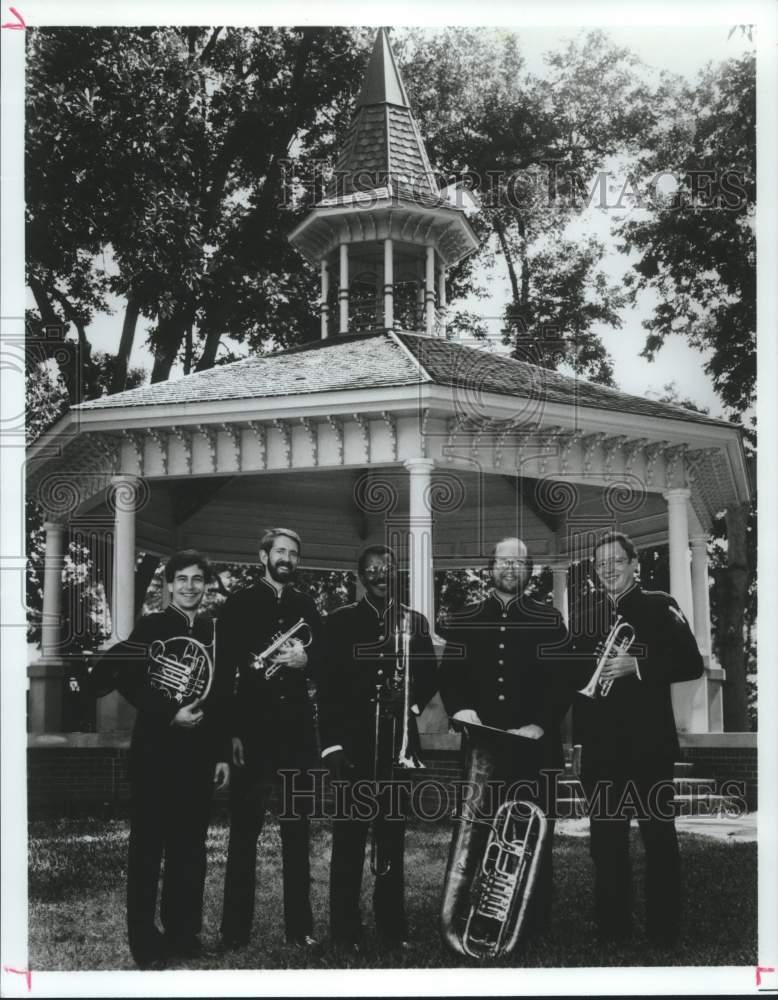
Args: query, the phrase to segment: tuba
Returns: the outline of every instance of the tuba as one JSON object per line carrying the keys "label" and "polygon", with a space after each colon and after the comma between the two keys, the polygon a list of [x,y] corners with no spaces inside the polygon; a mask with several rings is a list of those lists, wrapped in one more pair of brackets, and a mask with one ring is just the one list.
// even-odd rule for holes
{"label": "tuba", "polygon": [[149,684],[170,701],[180,706],[196,700],[203,700],[208,694],[213,680],[215,652],[215,631],[211,648],[188,636],[179,636],[164,640],[156,640],[151,643],[149,650],[150,661],[148,671]]}
{"label": "tuba", "polygon": [[635,638],[635,632],[632,626],[618,615],[607,637],[597,650],[598,658],[595,670],[587,684],[577,693],[594,700],[597,696],[604,697],[608,695],[613,684],[613,678],[602,680],[601,675],[604,668],[610,659],[628,652]]}
{"label": "tuba", "polygon": [[[478,816],[478,807],[468,797],[462,807],[452,839],[444,885],[441,918],[442,935],[447,945],[460,954],[479,959],[495,959],[511,952],[518,943],[525,925],[548,835],[548,821],[539,806],[525,800],[511,799],[503,803],[491,820]],[[454,726],[463,730],[467,748],[465,788],[477,788],[482,796],[494,772],[495,758],[501,742],[521,738],[492,727],[454,722]]]}

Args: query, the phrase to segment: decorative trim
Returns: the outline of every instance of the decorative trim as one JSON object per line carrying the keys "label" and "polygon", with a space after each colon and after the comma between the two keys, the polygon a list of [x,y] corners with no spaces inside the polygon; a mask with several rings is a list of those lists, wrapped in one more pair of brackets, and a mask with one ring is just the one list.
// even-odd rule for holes
{"label": "decorative trim", "polygon": [[397,419],[395,415],[388,411],[381,411],[381,416],[389,430],[390,434],[390,440],[392,452],[392,460],[396,462],[398,458],[397,435]]}
{"label": "decorative trim", "polygon": [[595,451],[602,443],[607,436],[605,432],[598,432],[582,437],[581,442],[583,449],[583,471],[586,476],[590,473]]}
{"label": "decorative trim", "polygon": [[336,446],[338,461],[340,465],[344,465],[344,425],[342,419],[330,414],[327,418],[327,422],[334,431],[336,439]]}
{"label": "decorative trim", "polygon": [[218,432],[213,426],[201,424],[197,426],[197,431],[206,439],[212,471],[217,472],[217,444]]}
{"label": "decorative trim", "polygon": [[222,423],[221,428],[227,433],[231,440],[233,448],[238,472],[242,470],[241,437],[241,431],[240,427],[234,424],[226,423]]}
{"label": "decorative trim", "polygon": [[661,441],[645,447],[644,451],[646,459],[646,482],[649,487],[653,484],[656,461],[660,454],[668,448],[668,441]]}
{"label": "decorative trim", "polygon": [[267,469],[267,428],[262,422],[256,421],[248,421],[247,425],[254,435],[259,447],[260,457],[260,464],[262,469]]}
{"label": "decorative trim", "polygon": [[638,454],[642,453],[648,442],[648,438],[639,438],[631,441],[626,446],[625,473],[629,474],[636,459]]}
{"label": "decorative trim", "polygon": [[180,426],[174,425],[170,429],[171,433],[180,441],[183,446],[186,472],[190,475],[193,471],[192,454],[192,434],[190,430]]}
{"label": "decorative trim", "polygon": [[604,468],[606,475],[611,476],[613,469],[613,461],[617,452],[621,450],[629,438],[624,434],[606,438],[603,443],[604,457]]}
{"label": "decorative trim", "polygon": [[124,429],[121,432],[121,436],[131,445],[138,463],[138,475],[143,476],[145,471],[144,462],[144,446],[143,437],[137,432]]}
{"label": "decorative trim", "polygon": [[147,431],[148,436],[153,440],[159,449],[161,458],[163,475],[167,475],[168,471],[168,435],[159,428],[153,428],[149,427]]}
{"label": "decorative trim", "polygon": [[573,445],[579,442],[583,436],[583,432],[579,429],[574,431],[565,433],[560,435],[560,468],[563,475],[569,474],[569,464],[570,456]]}
{"label": "decorative trim", "polygon": [[272,422],[274,427],[280,432],[282,439],[284,458],[286,467],[291,469],[292,463],[292,432],[290,424],[286,420],[280,419],[274,419]]}
{"label": "decorative trim", "polygon": [[300,421],[306,433],[311,447],[312,463],[314,466],[318,466],[318,435],[317,424],[311,418],[301,417]]}
{"label": "decorative trim", "polygon": [[369,419],[366,415],[358,413],[353,413],[353,420],[357,423],[363,443],[364,457],[364,461],[369,464],[371,460],[371,451],[370,432]]}
{"label": "decorative trim", "polygon": [[427,433],[427,426],[430,414],[430,407],[426,407],[422,409],[419,427],[420,437],[420,444],[422,457],[427,458],[429,457],[429,443]]}

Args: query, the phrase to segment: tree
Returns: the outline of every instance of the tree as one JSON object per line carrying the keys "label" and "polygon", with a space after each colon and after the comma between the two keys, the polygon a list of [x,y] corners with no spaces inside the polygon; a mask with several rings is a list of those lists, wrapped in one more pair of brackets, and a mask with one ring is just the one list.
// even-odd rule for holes
{"label": "tree", "polygon": [[[754,405],[756,366],[756,268],[755,213],[756,204],[755,57],[750,53],[704,70],[695,86],[665,76],[658,98],[668,113],[656,118],[646,136],[645,151],[638,161],[638,174],[646,179],[672,176],[671,191],[663,198],[659,182],[648,185],[653,194],[646,219],[619,223],[624,250],[638,255],[630,281],[632,300],[643,290],[652,289],[659,299],[652,315],[643,324],[649,333],[642,355],[652,359],[670,333],[681,333],[694,346],[709,353],[704,366],[723,402],[734,417],[743,417]],[[754,621],[743,618],[755,614],[755,498],[751,505],[729,507],[721,516],[718,531],[726,536],[726,548],[717,552],[715,606],[718,615],[714,641],[727,677],[725,688],[725,727],[729,730],[748,729],[747,649]],[[746,449],[754,448],[755,436],[746,432]]]}
{"label": "tree", "polygon": [[495,31],[449,28],[432,37],[419,30],[410,32],[398,47],[406,83],[433,161],[444,175],[479,189],[483,210],[474,220],[485,242],[481,255],[466,262],[452,276],[455,293],[472,274],[473,263],[488,263],[498,256],[504,261],[511,291],[504,336],[517,356],[556,369],[563,363],[592,379],[613,384],[613,368],[594,326],[599,323],[620,327],[621,292],[599,267],[605,248],[593,238],[574,241],[565,237],[565,228],[580,208],[582,197],[607,156],[636,146],[648,112],[648,92],[636,71],[637,60],[625,49],[614,46],[603,32],[591,32],[570,42],[563,50],[546,55],[548,73],[541,78],[525,71],[516,35]]}

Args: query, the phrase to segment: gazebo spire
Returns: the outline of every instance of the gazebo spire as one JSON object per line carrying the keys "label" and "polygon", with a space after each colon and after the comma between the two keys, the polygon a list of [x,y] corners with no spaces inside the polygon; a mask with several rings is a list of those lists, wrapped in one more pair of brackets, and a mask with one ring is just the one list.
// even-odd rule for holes
{"label": "gazebo spire", "polygon": [[387,33],[384,28],[380,27],[366,71],[357,105],[359,107],[388,103],[409,109],[410,104],[392,52]]}
{"label": "gazebo spire", "polygon": [[306,259],[320,267],[321,285],[320,310],[322,339],[335,334],[403,330],[434,336],[445,336],[446,304],[446,270],[478,247],[478,240],[461,205],[439,190],[384,27],[378,30],[354,113],[325,196],[288,237]]}

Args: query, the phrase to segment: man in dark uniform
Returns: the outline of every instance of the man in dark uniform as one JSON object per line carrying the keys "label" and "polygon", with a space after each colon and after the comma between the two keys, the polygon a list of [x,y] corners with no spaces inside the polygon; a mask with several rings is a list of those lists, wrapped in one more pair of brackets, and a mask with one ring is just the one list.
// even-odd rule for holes
{"label": "man in dark uniform", "polygon": [[671,947],[678,941],[680,918],[680,863],[673,813],[673,768],[679,749],[670,691],[671,683],[699,678],[705,668],[694,637],[676,601],[667,593],[642,591],[636,580],[638,564],[636,548],[625,535],[611,531],[597,541],[594,552],[595,568],[605,593],[575,608],[571,625],[573,647],[577,654],[589,653],[588,667],[581,671],[581,685],[590,677],[597,659],[596,650],[619,616],[636,631],[631,649],[606,661],[600,680],[613,682],[607,696],[577,697],[574,710],[576,739],[582,743],[581,777],[590,802],[591,852],[595,869],[595,904],[599,935],[605,941],[627,939],[632,931],[632,897],[629,846],[630,817],[636,816],[646,853],[646,925],[649,938],[656,946]]}
{"label": "man in dark uniform", "polygon": [[[453,721],[503,729],[519,739],[495,740],[494,782],[503,784],[496,789],[497,803],[514,782],[520,798],[535,802],[548,815],[553,815],[553,770],[562,770],[561,719],[569,704],[568,672],[560,662],[568,634],[558,611],[524,594],[533,569],[525,543],[517,538],[506,538],[497,543],[490,562],[492,589],[484,600],[455,614],[447,631],[440,687],[443,704]],[[549,819],[549,831],[539,873],[528,930],[539,931],[549,922],[552,878],[551,849],[553,822]],[[484,791],[484,811],[491,811]]]}
{"label": "man in dark uniform", "polygon": [[[201,925],[206,859],[206,838],[213,787],[224,787],[229,779],[229,738],[225,725],[225,691],[220,677],[215,677],[206,700],[178,702],[150,680],[148,668],[152,657],[180,659],[186,655],[186,639],[192,639],[207,647],[212,658],[214,627],[212,619],[197,615],[211,573],[207,561],[199,552],[188,550],[173,555],[166,564],[165,577],[172,601],[164,611],[140,618],[128,640],[113,646],[95,665],[91,683],[98,697],[117,689],[138,710],[130,746],[131,814],[127,885],[127,913],[129,946],[135,960],[142,969],[161,964],[168,958],[196,957],[201,951],[198,935]],[[154,922],[162,854],[165,858],[161,900],[162,936]]]}
{"label": "man in dark uniform", "polygon": [[[310,783],[309,769],[318,763],[312,702],[308,690],[308,679],[314,675],[320,643],[321,622],[313,600],[293,586],[301,553],[301,540],[295,531],[283,528],[269,529],[260,541],[259,557],[266,573],[257,585],[230,596],[219,615],[219,659],[233,673],[237,670],[236,693],[231,714],[233,770],[230,799],[230,831],[221,932],[223,948],[246,946],[249,941],[254,910],[257,843],[272,786],[280,784],[285,799],[279,821],[282,848],[285,932],[288,942],[306,947],[315,945],[310,899],[309,844],[309,802],[302,802]],[[279,636],[290,630],[302,618],[307,626],[269,658],[272,674],[257,660]],[[300,770],[293,784],[278,773],[285,769]]]}
{"label": "man in dark uniform", "polygon": [[[399,603],[397,595],[396,565],[392,551],[384,546],[370,546],[359,555],[358,574],[366,592],[361,601],[336,610],[326,619],[325,646],[319,686],[319,704],[322,757],[334,778],[347,780],[349,794],[357,781],[372,781],[374,774],[376,700],[379,696],[379,753],[388,759],[397,757],[405,719],[403,675],[396,674],[398,663],[398,644],[407,648],[410,671],[408,734],[410,755],[418,748],[417,718],[437,689],[436,661],[428,623],[422,615]],[[379,846],[373,898],[376,929],[383,944],[390,947],[403,947],[407,932],[404,897],[404,841],[408,800],[407,791],[397,787],[395,797],[387,782],[374,800],[378,810],[374,830]],[[362,929],[359,903],[366,841],[371,820],[353,815],[334,819],[330,890],[331,936],[336,943],[358,949]],[[344,797],[347,813],[353,805],[348,794]],[[407,640],[402,635],[403,627],[407,628]]]}

